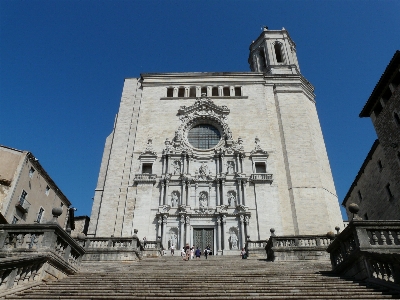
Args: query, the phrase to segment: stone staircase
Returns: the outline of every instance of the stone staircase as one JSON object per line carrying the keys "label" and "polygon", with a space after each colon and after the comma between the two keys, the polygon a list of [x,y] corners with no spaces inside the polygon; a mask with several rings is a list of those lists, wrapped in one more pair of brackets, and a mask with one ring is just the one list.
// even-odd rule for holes
{"label": "stone staircase", "polygon": [[6,299],[156,299],[329,299],[379,299],[398,298],[398,295],[383,289],[374,289],[349,280],[342,279],[330,273],[330,263],[313,261],[269,262],[262,259],[252,258],[243,260],[238,257],[210,256],[207,261],[203,256],[200,260],[184,261],[177,256],[154,259],[145,259],[139,262],[85,263],[79,273],[59,281],[48,282],[6,297]]}

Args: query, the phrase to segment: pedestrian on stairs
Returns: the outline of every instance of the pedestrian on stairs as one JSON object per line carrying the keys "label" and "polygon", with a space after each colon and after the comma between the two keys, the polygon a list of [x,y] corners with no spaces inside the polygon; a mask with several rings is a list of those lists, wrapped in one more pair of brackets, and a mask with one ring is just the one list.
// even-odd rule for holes
{"label": "pedestrian on stairs", "polygon": [[246,248],[242,248],[241,255],[242,259],[247,259],[247,253],[245,249]]}
{"label": "pedestrian on stairs", "polygon": [[175,246],[172,244],[170,248],[171,254],[171,256],[175,256],[174,255]]}
{"label": "pedestrian on stairs", "polygon": [[181,256],[183,259],[184,261],[186,256],[185,248],[184,246],[181,250]]}
{"label": "pedestrian on stairs", "polygon": [[186,255],[185,259],[187,262],[190,258],[190,247],[188,243],[187,243],[185,247],[185,251]]}
{"label": "pedestrian on stairs", "polygon": [[201,250],[199,248],[198,246],[195,252],[196,259],[200,259],[201,254]]}
{"label": "pedestrian on stairs", "polygon": [[191,260],[193,260],[195,255],[195,251],[194,247],[195,246],[191,247],[190,253],[191,257],[190,256]]}

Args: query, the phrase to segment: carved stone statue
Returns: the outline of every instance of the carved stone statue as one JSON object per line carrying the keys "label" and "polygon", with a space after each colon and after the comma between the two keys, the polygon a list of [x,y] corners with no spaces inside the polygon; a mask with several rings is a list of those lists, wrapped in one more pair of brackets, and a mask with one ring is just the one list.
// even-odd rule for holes
{"label": "carved stone statue", "polygon": [[173,163],[173,173],[174,175],[178,175],[181,174],[181,162],[178,160],[174,160]]}
{"label": "carved stone statue", "polygon": [[201,192],[199,195],[199,206],[202,207],[207,207],[208,205],[208,196],[206,192]]}
{"label": "carved stone statue", "polygon": [[234,172],[234,162],[232,161],[228,161],[227,164],[227,173],[229,174],[233,174]]}
{"label": "carved stone statue", "polygon": [[206,178],[208,174],[208,166],[204,163],[206,162],[202,162],[202,164],[199,169],[199,174],[201,178]]}
{"label": "carved stone statue", "polygon": [[172,245],[177,246],[177,236],[173,231],[170,235],[170,238],[169,243],[170,241],[170,246]]}
{"label": "carved stone statue", "polygon": [[229,206],[231,206],[235,204],[236,200],[236,195],[234,191],[229,191],[227,197]]}
{"label": "carved stone statue", "polygon": [[230,238],[231,250],[237,250],[238,248],[238,238],[235,232],[231,232]]}
{"label": "carved stone statue", "polygon": [[173,191],[171,195],[171,206],[174,207],[178,206],[179,202],[179,193],[177,191]]}

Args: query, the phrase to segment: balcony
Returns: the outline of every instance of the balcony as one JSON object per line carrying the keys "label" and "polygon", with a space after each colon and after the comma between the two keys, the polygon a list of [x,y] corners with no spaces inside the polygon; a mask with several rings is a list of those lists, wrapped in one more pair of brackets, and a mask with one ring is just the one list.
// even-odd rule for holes
{"label": "balcony", "polygon": [[273,181],[273,174],[263,173],[254,173],[256,174],[251,174],[250,178],[250,182],[251,181],[255,183],[261,183],[265,182],[268,183],[272,183]]}
{"label": "balcony", "polygon": [[16,204],[16,208],[18,209],[25,214],[26,213],[28,213],[29,208],[31,204],[24,198],[22,197],[18,200],[20,201]]}
{"label": "balcony", "polygon": [[151,174],[146,173],[142,174],[135,174],[134,183],[155,183],[156,181],[157,175],[155,174]]}

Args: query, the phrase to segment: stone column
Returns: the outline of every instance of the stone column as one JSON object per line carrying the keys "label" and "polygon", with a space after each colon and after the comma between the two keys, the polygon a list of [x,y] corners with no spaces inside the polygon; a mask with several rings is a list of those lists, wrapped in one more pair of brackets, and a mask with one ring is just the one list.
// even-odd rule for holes
{"label": "stone column", "polygon": [[168,203],[169,186],[169,180],[166,180],[166,184],[164,198],[164,205],[167,205]]}
{"label": "stone column", "polygon": [[241,236],[241,244],[240,249],[244,247],[245,247],[245,239],[244,222],[244,215],[240,215],[240,221],[239,219],[240,224]]}
{"label": "stone column", "polygon": [[168,174],[170,161],[170,155],[166,155],[166,162],[165,169],[165,173]]}
{"label": "stone column", "polygon": [[184,235],[185,227],[184,229],[185,221],[185,216],[183,215],[181,215],[180,224],[180,251],[185,245],[185,241],[184,243],[185,238]]}
{"label": "stone column", "polygon": [[162,243],[164,248],[167,248],[168,247],[167,242],[167,234],[166,230],[168,217],[167,215],[163,215],[162,220],[163,229],[162,236]]}
{"label": "stone column", "polygon": [[183,205],[186,205],[186,181],[184,180],[182,180],[182,190],[180,202],[182,202],[179,204]]}
{"label": "stone column", "polygon": [[189,174],[190,168],[190,163],[191,159],[188,155],[187,164],[187,174]]}
{"label": "stone column", "polygon": [[198,199],[197,195],[198,183],[196,183],[195,186],[195,200],[194,198],[195,204],[194,205],[196,206],[198,201],[197,197]]}
{"label": "stone column", "polygon": [[158,227],[157,234],[157,238],[162,236],[162,216],[159,216],[157,221]]}
{"label": "stone column", "polygon": [[191,189],[191,184],[190,181],[187,185],[187,189],[186,200],[186,205],[188,206],[190,201]]}
{"label": "stone column", "polygon": [[164,188],[165,184],[164,181],[161,181],[161,194],[159,204],[160,206],[163,205],[164,199]]}
{"label": "stone column", "polygon": [[222,201],[222,205],[226,205],[226,201],[225,190],[225,180],[222,180],[222,196],[221,194]]}
{"label": "stone column", "polygon": [[216,199],[217,205],[221,205],[220,200],[219,194],[220,192],[220,183],[217,179],[216,188]]}
{"label": "stone column", "polygon": [[222,250],[221,245],[221,219],[218,215],[217,217],[217,245],[218,249],[217,247],[217,253],[220,254]]}
{"label": "stone column", "polygon": [[246,204],[246,194],[247,180],[243,181],[243,190],[242,205],[245,206]]}
{"label": "stone column", "polygon": [[185,219],[186,223],[186,243],[189,243],[190,246],[190,217],[188,216],[186,216],[186,221]]}
{"label": "stone column", "polygon": [[221,172],[223,172],[223,169],[225,165],[225,159],[224,154],[221,154]]}
{"label": "stone column", "polygon": [[235,154],[235,166],[236,172],[240,172],[239,169],[239,162],[240,164],[239,159],[239,155],[237,154]]}
{"label": "stone column", "polygon": [[219,162],[219,157],[217,154],[216,159],[216,174],[218,175],[220,173]]}
{"label": "stone column", "polygon": [[240,165],[241,173],[243,173],[243,159],[244,157],[242,153],[240,156]]}
{"label": "stone column", "polygon": [[242,182],[239,178],[238,180],[238,191],[237,200],[239,205],[243,204],[242,203],[242,193],[241,182]]}
{"label": "stone column", "polygon": [[212,183],[209,183],[208,199],[206,200],[208,200],[207,207],[210,207],[211,205],[211,195],[212,187]]}
{"label": "stone column", "polygon": [[224,247],[226,246],[225,239],[225,235],[224,231],[226,230],[226,216],[224,215],[222,216],[221,233],[222,231],[221,238],[222,246],[222,250],[223,250],[227,249]]}
{"label": "stone column", "polygon": [[183,175],[185,172],[185,165],[186,167],[185,160],[186,154],[182,154],[182,160],[181,158],[182,163],[181,170],[180,170]]}

